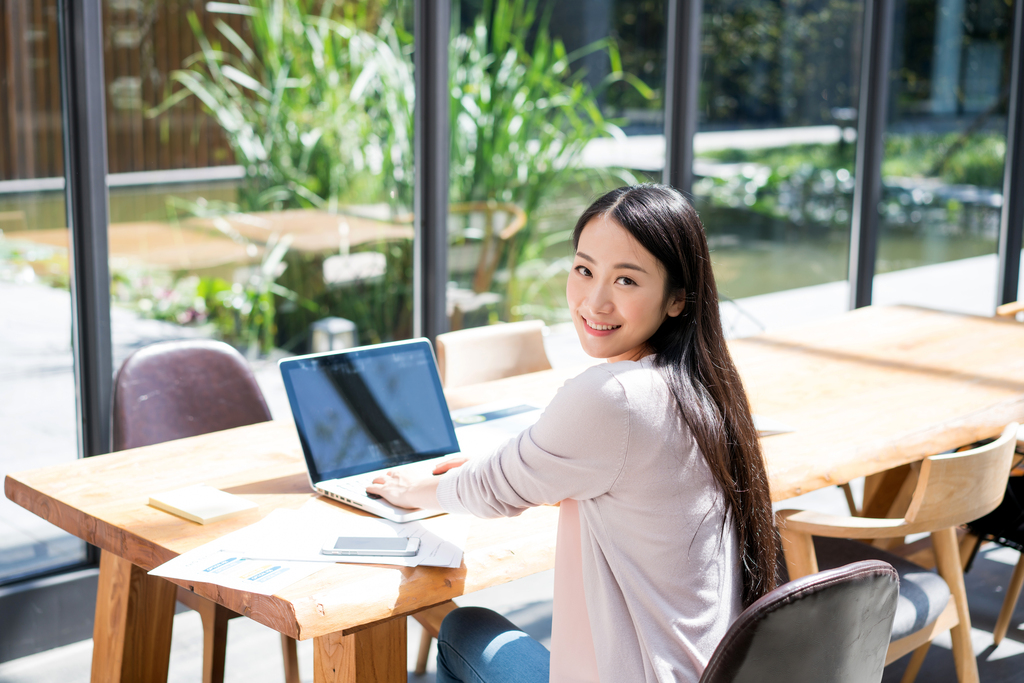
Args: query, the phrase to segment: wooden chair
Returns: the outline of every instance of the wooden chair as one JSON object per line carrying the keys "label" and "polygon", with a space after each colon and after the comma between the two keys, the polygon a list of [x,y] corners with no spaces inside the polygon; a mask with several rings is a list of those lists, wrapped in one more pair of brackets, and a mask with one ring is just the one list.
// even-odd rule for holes
{"label": "wooden chair", "polygon": [[[777,513],[789,577],[797,578],[859,559],[880,559],[890,562],[900,574],[900,601],[886,658],[886,665],[914,651],[903,679],[904,683],[914,680],[933,637],[946,630],[951,630],[954,657],[959,683],[978,683],[978,671],[970,640],[970,622],[956,527],[996,509],[1003,497],[1011,462],[1018,424],[1012,424],[992,443],[968,451],[932,456],[920,462],[916,486],[906,516],[894,519],[833,516],[810,511],[784,510]],[[881,539],[907,536],[916,533],[930,533],[937,565],[938,575],[871,545],[844,539]]]}
{"label": "wooden chair", "polygon": [[[136,351],[123,363],[114,381],[112,423],[112,450],[118,451],[271,420],[271,415],[257,383],[245,360],[235,349],[221,342],[204,340],[155,343]],[[200,614],[204,631],[203,683],[222,683],[224,676],[228,620],[242,616],[182,587],[177,587],[177,600]],[[281,635],[286,683],[300,683],[295,639]]]}
{"label": "wooden chair", "polygon": [[699,683],[877,683],[881,678],[899,593],[897,571],[883,561],[864,561],[807,576],[779,586],[749,606],[730,627],[712,655]]}
{"label": "wooden chair", "polygon": [[1017,301],[1001,305],[996,308],[996,317],[1015,318],[1020,313],[1024,312],[1024,301]]}
{"label": "wooden chair", "polygon": [[440,377],[445,388],[453,388],[506,377],[551,369],[551,365],[545,353],[543,341],[543,323],[539,321],[523,321],[466,329],[437,335],[435,346]]}
{"label": "wooden chair", "polygon": [[[1024,494],[1024,470],[1016,469],[1010,473],[1012,478],[1007,487],[1007,494],[997,510],[968,525],[969,533],[961,542],[961,550],[963,557],[963,563],[966,569],[981,543],[986,538],[1020,551],[1024,544],[1024,528],[1014,531],[996,526],[1004,526],[996,520],[1000,517],[1004,518],[1011,513],[1024,513],[1024,496],[1016,493]],[[993,633],[994,644],[999,645],[1005,636],[1024,583],[1024,552],[1022,552],[1013,572]],[[996,310],[996,317],[1016,319],[1017,315],[1024,312],[1024,300],[1000,305]],[[1017,434],[1017,453],[1024,453],[1024,425],[1022,425]]]}

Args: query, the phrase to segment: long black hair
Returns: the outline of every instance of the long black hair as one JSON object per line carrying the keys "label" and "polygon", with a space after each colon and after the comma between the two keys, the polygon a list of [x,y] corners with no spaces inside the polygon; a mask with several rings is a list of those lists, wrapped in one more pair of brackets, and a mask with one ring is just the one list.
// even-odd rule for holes
{"label": "long black hair", "polygon": [[717,291],[704,230],[696,211],[681,193],[665,185],[647,184],[618,188],[596,200],[581,216],[574,229],[573,244],[576,249],[583,229],[596,217],[609,218],[626,230],[663,265],[667,276],[667,295],[682,293],[686,300],[681,315],[666,318],[647,344],[676,399],[684,419],[724,495],[727,511],[736,528],[742,556],[744,605],[748,605],[775,587],[777,544],[767,476],[760,445],[743,385],[727,348],[721,324]]}

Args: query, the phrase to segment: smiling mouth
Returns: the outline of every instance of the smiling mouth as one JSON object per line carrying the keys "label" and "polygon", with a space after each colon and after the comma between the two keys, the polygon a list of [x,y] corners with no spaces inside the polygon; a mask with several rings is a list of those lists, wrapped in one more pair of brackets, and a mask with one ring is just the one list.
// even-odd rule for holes
{"label": "smiling mouth", "polygon": [[603,325],[594,323],[590,321],[585,318],[583,319],[586,325],[592,329],[599,331],[608,331],[618,329],[622,325]]}

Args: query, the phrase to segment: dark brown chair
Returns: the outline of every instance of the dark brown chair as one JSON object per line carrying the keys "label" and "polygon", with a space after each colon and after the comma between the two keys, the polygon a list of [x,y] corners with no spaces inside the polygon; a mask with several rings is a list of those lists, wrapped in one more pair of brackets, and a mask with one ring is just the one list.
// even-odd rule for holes
{"label": "dark brown chair", "polygon": [[[257,383],[244,358],[226,343],[206,340],[155,343],[136,351],[122,365],[114,381],[112,421],[112,450],[117,451],[268,421],[271,415]],[[204,632],[203,683],[219,683],[223,682],[228,620],[241,615],[179,586],[176,599],[200,614]],[[286,683],[300,683],[295,639],[281,635]]]}
{"label": "dark brown chair", "polygon": [[714,652],[701,678],[701,683],[877,683],[881,678],[898,599],[898,579],[896,570],[883,561],[862,561],[804,577],[778,587],[748,607],[732,625]]}

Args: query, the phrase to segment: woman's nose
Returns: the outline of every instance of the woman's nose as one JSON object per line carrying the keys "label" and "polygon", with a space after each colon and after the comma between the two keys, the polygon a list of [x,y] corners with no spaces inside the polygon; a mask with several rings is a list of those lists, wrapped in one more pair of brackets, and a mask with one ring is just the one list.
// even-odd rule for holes
{"label": "woman's nose", "polygon": [[588,298],[588,303],[592,311],[599,314],[606,314],[612,312],[614,305],[611,294],[610,288],[603,285],[597,285],[592,289]]}

